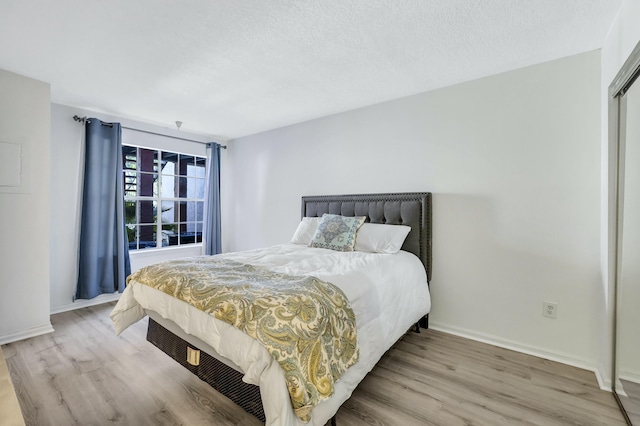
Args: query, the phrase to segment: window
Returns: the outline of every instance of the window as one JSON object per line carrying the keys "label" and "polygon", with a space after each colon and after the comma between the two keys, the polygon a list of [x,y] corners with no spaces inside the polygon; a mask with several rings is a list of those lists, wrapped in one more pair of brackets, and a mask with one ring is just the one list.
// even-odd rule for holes
{"label": "window", "polygon": [[205,178],[205,158],[197,156],[127,145],[123,145],[123,164],[126,226],[130,250],[177,246],[202,242],[202,236]]}

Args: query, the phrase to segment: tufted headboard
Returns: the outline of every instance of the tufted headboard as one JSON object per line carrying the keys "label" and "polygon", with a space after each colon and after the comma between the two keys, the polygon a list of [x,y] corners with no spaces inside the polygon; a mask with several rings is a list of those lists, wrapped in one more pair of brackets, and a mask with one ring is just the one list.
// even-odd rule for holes
{"label": "tufted headboard", "polygon": [[431,222],[432,216],[431,193],[422,192],[420,193],[371,194],[324,196],[302,196],[302,217],[320,217],[325,213],[337,214],[345,216],[367,216],[367,222],[397,225],[406,225],[412,228],[401,249],[417,255],[424,265],[427,273],[428,280],[431,281],[432,263],[432,241]]}

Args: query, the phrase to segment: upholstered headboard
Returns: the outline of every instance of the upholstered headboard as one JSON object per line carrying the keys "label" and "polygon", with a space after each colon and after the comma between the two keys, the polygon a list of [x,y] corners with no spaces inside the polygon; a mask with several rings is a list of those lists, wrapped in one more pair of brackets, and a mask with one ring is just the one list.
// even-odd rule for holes
{"label": "upholstered headboard", "polygon": [[367,222],[397,225],[406,225],[412,228],[403,245],[403,250],[413,253],[420,258],[425,267],[429,281],[431,280],[432,264],[432,243],[431,220],[432,216],[431,193],[424,192],[420,193],[368,194],[323,196],[302,196],[302,217],[320,217],[325,213],[337,214],[345,216],[367,216]]}

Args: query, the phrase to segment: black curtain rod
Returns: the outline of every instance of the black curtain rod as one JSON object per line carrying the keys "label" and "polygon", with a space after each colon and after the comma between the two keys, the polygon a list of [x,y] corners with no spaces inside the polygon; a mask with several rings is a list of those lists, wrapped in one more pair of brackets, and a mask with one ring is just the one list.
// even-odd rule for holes
{"label": "black curtain rod", "polygon": [[[166,137],[182,140],[199,143],[206,144],[206,142],[199,141],[191,139],[163,134],[155,132],[138,129],[125,126],[121,126],[122,128],[130,130],[149,134]],[[87,117],[79,117],[78,115],[74,115],[73,118],[76,121],[84,124],[88,120]],[[111,127],[114,125],[111,123],[102,122],[101,124],[107,126]],[[219,144],[222,149],[227,149],[227,146]]]}

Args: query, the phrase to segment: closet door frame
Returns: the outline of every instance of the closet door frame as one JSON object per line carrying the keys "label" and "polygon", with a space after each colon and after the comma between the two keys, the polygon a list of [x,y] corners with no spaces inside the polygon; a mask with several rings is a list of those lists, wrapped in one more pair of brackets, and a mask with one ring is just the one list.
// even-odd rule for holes
{"label": "closet door frame", "polygon": [[612,332],[612,392],[623,414],[628,425],[632,424],[626,412],[616,389],[618,379],[617,372],[617,328],[618,298],[622,265],[620,261],[622,244],[624,201],[625,148],[627,112],[627,101],[625,95],[629,89],[640,76],[640,42],[631,54],[622,67],[609,87],[608,95],[608,138],[609,170],[608,174],[609,190],[609,230],[614,230],[608,234],[608,255],[609,265],[614,265],[610,270],[609,282],[613,283]]}

